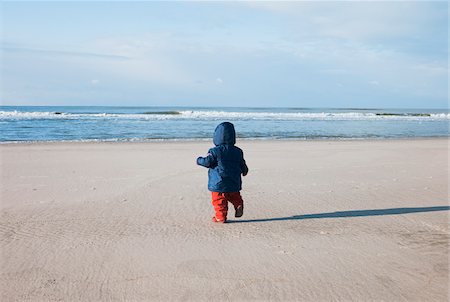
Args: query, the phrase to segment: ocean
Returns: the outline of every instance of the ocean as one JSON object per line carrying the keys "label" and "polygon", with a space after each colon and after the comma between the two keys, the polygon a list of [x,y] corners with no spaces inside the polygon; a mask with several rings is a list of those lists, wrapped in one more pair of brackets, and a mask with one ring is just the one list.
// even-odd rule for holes
{"label": "ocean", "polygon": [[380,139],[434,137],[450,137],[449,129],[450,115],[448,110],[429,109],[323,108],[289,108],[171,107],[55,106],[0,106],[0,143],[19,142],[58,141],[142,141],[165,140],[210,140],[217,124],[224,121],[235,123],[238,139],[288,139],[299,140],[322,139]]}

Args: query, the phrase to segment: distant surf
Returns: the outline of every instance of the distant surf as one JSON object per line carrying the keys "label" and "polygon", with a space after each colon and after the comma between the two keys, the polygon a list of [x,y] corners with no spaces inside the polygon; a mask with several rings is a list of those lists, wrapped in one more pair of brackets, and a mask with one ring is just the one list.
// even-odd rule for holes
{"label": "distant surf", "polygon": [[25,119],[93,119],[97,118],[128,119],[195,119],[210,120],[223,119],[238,120],[243,119],[266,120],[364,120],[446,120],[450,120],[450,113],[395,113],[385,112],[381,113],[365,112],[253,112],[231,111],[186,110],[184,111],[150,111],[139,113],[110,113],[106,112],[98,113],[84,113],[64,112],[56,111],[52,112],[38,111],[8,111],[2,110],[0,113],[0,120]]}
{"label": "distant surf", "polygon": [[145,112],[142,114],[157,115],[179,115],[182,113],[178,111],[147,111],[149,112]]}

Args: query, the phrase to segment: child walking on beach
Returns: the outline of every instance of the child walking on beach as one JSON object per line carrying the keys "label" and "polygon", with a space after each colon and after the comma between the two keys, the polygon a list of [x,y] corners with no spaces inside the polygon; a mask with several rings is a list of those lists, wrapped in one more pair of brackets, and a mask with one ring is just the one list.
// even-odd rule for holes
{"label": "child walking on beach", "polygon": [[212,201],[215,211],[215,215],[212,219],[213,222],[225,223],[227,219],[228,206],[228,202],[233,204],[235,211],[235,217],[241,217],[243,214],[243,200],[240,194],[242,187],[241,173],[244,177],[248,172],[248,168],[244,159],[242,150],[235,146],[236,140],[234,125],[228,122],[223,122],[216,127],[213,140],[215,147],[210,149],[206,157],[201,157],[197,158],[197,164],[209,168],[208,175],[208,188],[212,193]]}

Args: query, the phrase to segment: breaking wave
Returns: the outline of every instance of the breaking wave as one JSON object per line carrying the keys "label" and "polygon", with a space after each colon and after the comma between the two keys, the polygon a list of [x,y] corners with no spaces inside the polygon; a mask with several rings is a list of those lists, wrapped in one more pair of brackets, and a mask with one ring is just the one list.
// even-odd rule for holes
{"label": "breaking wave", "polygon": [[134,114],[116,113],[78,113],[56,112],[39,112],[11,111],[0,111],[0,120],[49,119],[130,119],[153,120],[167,120],[171,119],[190,120],[294,120],[339,120],[343,121],[360,120],[430,120],[435,121],[450,120],[450,113],[419,113],[359,112],[246,112],[220,111],[186,110],[184,111],[153,111]]}

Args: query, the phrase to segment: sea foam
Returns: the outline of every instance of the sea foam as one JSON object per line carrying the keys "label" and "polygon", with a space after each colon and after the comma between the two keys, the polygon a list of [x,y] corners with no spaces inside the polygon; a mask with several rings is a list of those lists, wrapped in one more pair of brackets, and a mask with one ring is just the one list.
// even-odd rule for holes
{"label": "sea foam", "polygon": [[256,112],[220,111],[186,110],[180,111],[149,112],[133,114],[97,113],[77,113],[55,112],[41,112],[37,111],[33,112],[26,111],[0,111],[0,120],[31,119],[130,119],[153,120],[187,119],[198,120],[220,120],[224,119],[231,120],[327,120],[393,120],[416,120],[420,121],[433,120],[450,120],[450,113],[403,113],[405,114],[389,113],[357,112]]}

